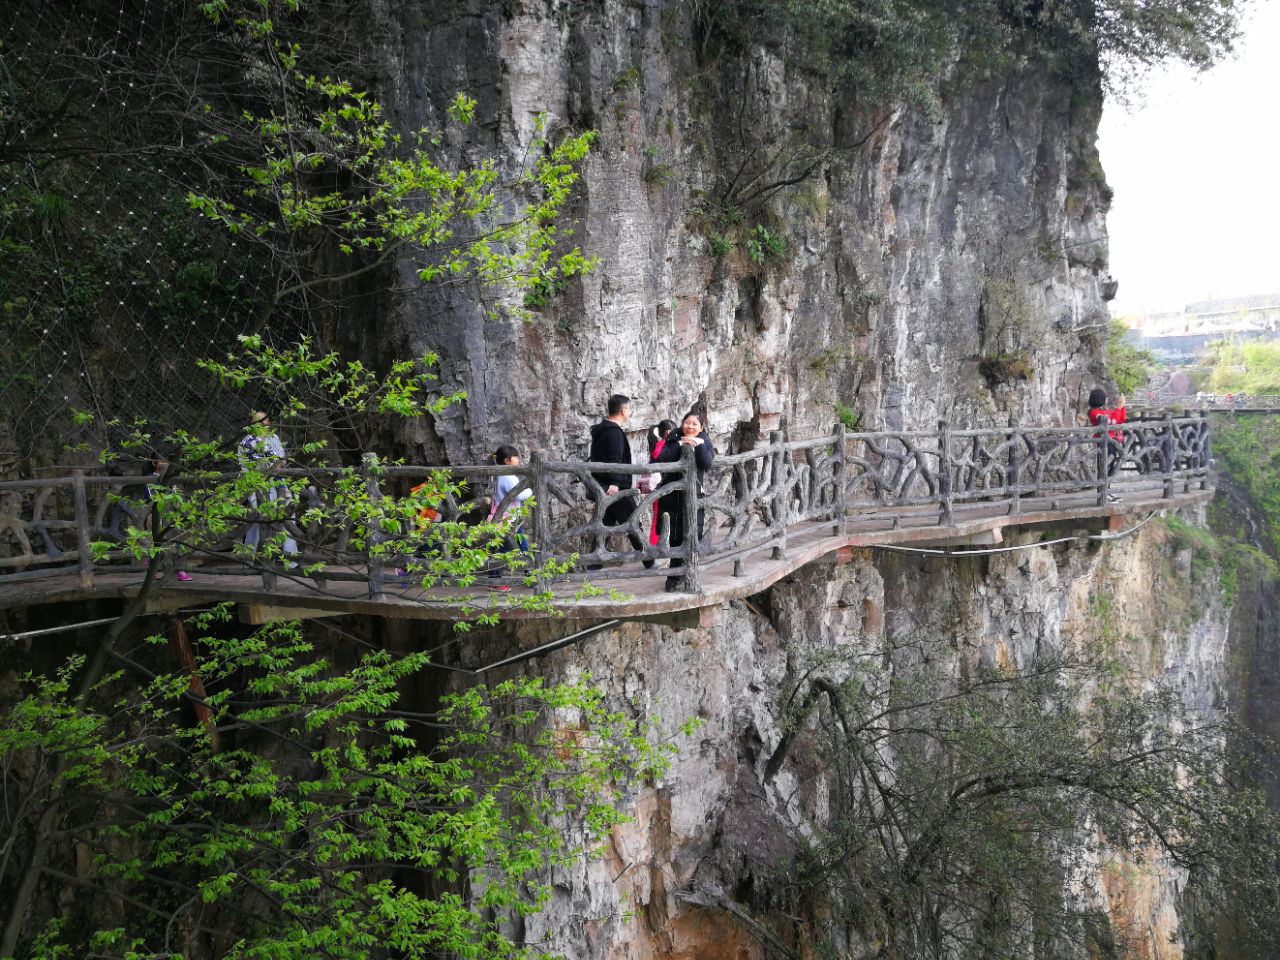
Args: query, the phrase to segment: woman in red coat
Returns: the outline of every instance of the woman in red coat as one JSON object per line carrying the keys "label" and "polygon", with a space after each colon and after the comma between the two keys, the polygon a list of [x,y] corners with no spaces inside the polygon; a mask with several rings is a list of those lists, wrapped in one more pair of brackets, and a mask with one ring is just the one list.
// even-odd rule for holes
{"label": "woman in red coat", "polygon": [[[663,419],[648,432],[649,463],[654,463],[660,455],[669,436],[676,428],[675,421],[668,419]],[[655,473],[643,478],[641,482],[642,492],[648,493],[653,491],[660,485],[662,474]],[[659,508],[658,503],[655,499],[653,506],[653,513],[650,538],[650,544],[656,546],[658,542],[658,520]]]}
{"label": "woman in red coat", "polygon": [[[1101,388],[1095,387],[1090,393],[1088,415],[1090,425],[1097,426],[1104,423],[1111,425],[1118,425],[1126,422],[1125,396],[1121,395],[1118,399],[1117,407],[1111,408],[1106,407],[1108,398],[1106,392]],[[1118,441],[1122,441],[1124,435],[1119,431],[1109,431],[1111,438]]]}
{"label": "woman in red coat", "polygon": [[[1091,426],[1115,426],[1126,422],[1125,396],[1121,395],[1117,398],[1117,406],[1107,408],[1108,396],[1101,387],[1096,387],[1090,391],[1089,400],[1088,418]],[[1124,447],[1124,431],[1108,430],[1108,476],[1114,475],[1121,461]],[[1107,498],[1109,502],[1119,502],[1119,497],[1109,494]]]}

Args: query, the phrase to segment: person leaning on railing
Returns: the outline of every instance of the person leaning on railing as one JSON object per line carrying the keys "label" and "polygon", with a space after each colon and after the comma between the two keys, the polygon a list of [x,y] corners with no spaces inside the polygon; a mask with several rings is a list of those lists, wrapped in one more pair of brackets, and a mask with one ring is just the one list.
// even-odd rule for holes
{"label": "person leaning on railing", "polygon": [[[1106,391],[1099,387],[1091,389],[1088,400],[1089,406],[1087,415],[1091,426],[1112,426],[1124,424],[1127,419],[1125,396],[1119,395],[1116,407],[1107,407],[1108,397]],[[1108,430],[1108,453],[1107,475],[1112,477],[1121,463],[1124,439],[1123,431]],[[1119,497],[1109,494],[1107,498],[1109,502],[1119,502]]]}
{"label": "person leaning on railing", "polygon": [[[693,447],[700,495],[702,478],[713,463],[714,449],[699,414],[690,412],[683,420],[679,429],[668,437],[655,461],[659,463],[679,463],[685,447]],[[662,495],[660,499],[660,512],[667,515],[672,547],[682,546],[685,541],[685,491],[675,490]],[[684,574],[668,576],[665,586],[666,592],[675,592],[680,586]],[[668,486],[684,479],[684,473],[663,473],[662,486]],[[700,538],[704,527],[705,511],[699,507],[697,518],[697,529],[693,535]],[[669,568],[674,570],[684,566],[683,558],[673,558]]]}

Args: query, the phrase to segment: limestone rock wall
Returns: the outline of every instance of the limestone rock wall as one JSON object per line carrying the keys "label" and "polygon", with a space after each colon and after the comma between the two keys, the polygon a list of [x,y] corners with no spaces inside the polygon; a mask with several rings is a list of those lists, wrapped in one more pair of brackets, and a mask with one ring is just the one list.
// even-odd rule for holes
{"label": "limestone rock wall", "polygon": [[[932,429],[943,415],[959,425],[1072,422],[1097,371],[1098,332],[1105,327],[1105,186],[1094,147],[1100,97],[1096,90],[1070,90],[1034,63],[997,77],[950,79],[937,112],[866,106],[829,90],[762,47],[702,62],[687,3],[672,0],[456,3],[373,1],[365,29],[383,72],[383,99],[404,129],[440,124],[444,100],[461,88],[477,97],[484,122],[469,148],[518,168],[543,113],[551,135],[590,128],[600,132],[572,209],[575,242],[601,265],[549,301],[533,322],[493,322],[463,295],[423,293],[407,275],[388,319],[356,333],[397,349],[433,349],[442,356],[443,385],[469,392],[433,429],[403,438],[409,452],[472,460],[505,441],[574,455],[584,449],[587,429],[612,391],[636,396],[636,429],[702,401],[718,444],[746,444],[774,427],[813,435],[832,426],[837,401],[857,410],[867,428]],[[752,196],[801,168],[783,161],[802,148],[822,157],[811,177],[761,198]],[[783,253],[753,263],[745,239],[757,223],[785,239]],[[735,244],[721,256],[713,248],[714,233]],[[734,225],[718,215],[727,203],[742,218]]]}

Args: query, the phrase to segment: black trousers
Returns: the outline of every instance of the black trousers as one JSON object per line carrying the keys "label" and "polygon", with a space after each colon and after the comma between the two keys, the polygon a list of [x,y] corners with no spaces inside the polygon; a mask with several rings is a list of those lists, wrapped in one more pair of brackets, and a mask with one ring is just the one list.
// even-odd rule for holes
{"label": "black trousers", "polygon": [[[675,492],[662,497],[660,501],[660,513],[668,516],[669,541],[671,547],[684,546],[686,534],[685,513],[685,497],[683,492]],[[705,528],[705,509],[699,509],[697,516],[698,531],[696,535],[701,538]],[[673,558],[668,568],[678,568],[684,566],[684,558]]]}

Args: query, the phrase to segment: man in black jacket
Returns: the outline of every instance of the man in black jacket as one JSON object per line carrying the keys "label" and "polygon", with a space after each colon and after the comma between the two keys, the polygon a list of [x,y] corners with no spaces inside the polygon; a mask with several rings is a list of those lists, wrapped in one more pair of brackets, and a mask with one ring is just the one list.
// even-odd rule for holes
{"label": "man in black jacket", "polygon": [[[590,462],[601,463],[632,464],[629,442],[623,428],[631,416],[630,398],[621,394],[614,394],[608,399],[607,416],[592,428],[589,458]],[[633,487],[634,474],[619,471],[592,473],[594,478],[604,490],[605,496],[609,497]],[[637,506],[633,497],[621,497],[607,507],[603,516],[604,526],[619,526],[628,523]],[[628,535],[634,550],[643,550],[645,546],[643,539],[633,532]],[[653,568],[654,561],[644,561],[645,568]],[[587,569],[598,569],[599,565],[590,565]]]}

